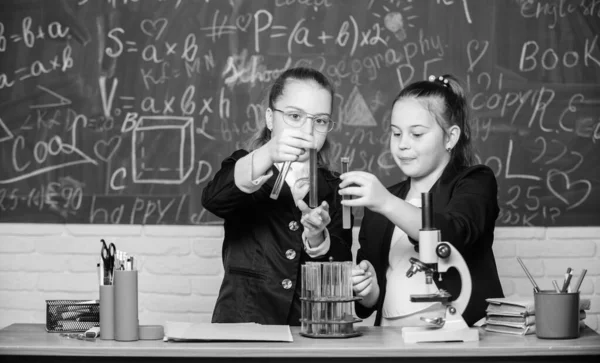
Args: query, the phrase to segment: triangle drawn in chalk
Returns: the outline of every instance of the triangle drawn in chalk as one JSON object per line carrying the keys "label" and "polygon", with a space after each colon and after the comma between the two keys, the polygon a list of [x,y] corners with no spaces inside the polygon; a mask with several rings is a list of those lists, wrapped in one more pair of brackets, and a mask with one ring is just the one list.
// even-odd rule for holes
{"label": "triangle drawn in chalk", "polygon": [[63,96],[47,88],[40,85],[36,86],[38,88],[53,96],[58,99],[58,103],[49,103],[38,105],[29,105],[30,109],[32,109],[58,107],[59,107],[72,104],[71,100],[70,100]]}
{"label": "triangle drawn in chalk", "polygon": [[355,86],[349,96],[344,108],[345,117],[342,124],[353,126],[377,126],[377,123],[372,114],[364,98],[356,86]]}
{"label": "triangle drawn in chalk", "polygon": [[14,138],[14,136],[2,120],[2,118],[0,118],[0,143],[6,141],[10,140]]}

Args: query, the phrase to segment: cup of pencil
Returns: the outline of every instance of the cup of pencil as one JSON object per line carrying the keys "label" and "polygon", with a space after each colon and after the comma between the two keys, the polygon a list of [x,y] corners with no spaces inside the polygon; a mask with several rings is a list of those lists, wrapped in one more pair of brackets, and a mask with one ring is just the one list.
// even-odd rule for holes
{"label": "cup of pencil", "polygon": [[557,292],[554,290],[541,290],[534,293],[536,336],[543,339],[573,339],[579,337],[580,297],[579,291],[571,292]]}
{"label": "cup of pencil", "polygon": [[533,286],[534,296],[535,321],[536,329],[536,337],[546,339],[569,339],[578,338],[580,333],[580,295],[579,290],[586,274],[587,270],[583,269],[573,288],[571,286],[571,280],[573,275],[573,271],[569,266],[565,274],[564,281],[560,287],[556,280],[552,280],[554,290],[541,290],[533,277],[521,259],[517,257],[519,263]]}

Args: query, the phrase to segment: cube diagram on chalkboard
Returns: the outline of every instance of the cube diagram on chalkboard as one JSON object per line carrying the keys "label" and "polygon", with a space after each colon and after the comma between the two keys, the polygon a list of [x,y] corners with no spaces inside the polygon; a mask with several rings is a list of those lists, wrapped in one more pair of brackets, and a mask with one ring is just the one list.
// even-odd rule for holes
{"label": "cube diagram on chalkboard", "polygon": [[194,147],[193,118],[177,116],[141,116],[137,123],[132,135],[132,173],[134,183],[173,184],[180,184],[186,180],[193,170],[194,158]]}

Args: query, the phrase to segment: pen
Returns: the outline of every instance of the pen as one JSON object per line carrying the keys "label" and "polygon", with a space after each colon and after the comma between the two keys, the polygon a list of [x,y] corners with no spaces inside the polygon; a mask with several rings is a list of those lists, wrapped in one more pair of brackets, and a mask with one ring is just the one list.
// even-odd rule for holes
{"label": "pen", "polygon": [[571,279],[572,277],[572,270],[569,266],[565,275],[565,278],[562,289],[562,292],[567,292],[568,287]]}
{"label": "pen", "polygon": [[517,259],[522,268],[532,284],[534,288],[534,292],[539,293],[539,288],[532,276],[520,258],[521,257],[517,257]]}
{"label": "pen", "polygon": [[556,280],[552,280],[553,285],[555,289],[555,292],[560,293],[561,293],[561,291]]}
{"label": "pen", "polygon": [[100,285],[104,285],[106,284],[105,277],[105,271],[103,259],[100,259],[100,261],[98,265],[100,266],[99,268],[99,272],[100,276],[99,278],[100,282]]}
{"label": "pen", "polygon": [[100,263],[97,263],[97,275],[99,283],[99,285],[102,285],[103,284],[103,280],[101,274],[101,270]]}
{"label": "pen", "polygon": [[576,292],[578,292],[582,283],[583,280],[587,272],[587,270],[585,269],[583,269],[580,276],[579,277],[576,283],[575,287],[573,291]]}
{"label": "pen", "polygon": [[122,261],[123,251],[119,250],[116,251],[115,264],[114,269],[117,270],[122,270]]}

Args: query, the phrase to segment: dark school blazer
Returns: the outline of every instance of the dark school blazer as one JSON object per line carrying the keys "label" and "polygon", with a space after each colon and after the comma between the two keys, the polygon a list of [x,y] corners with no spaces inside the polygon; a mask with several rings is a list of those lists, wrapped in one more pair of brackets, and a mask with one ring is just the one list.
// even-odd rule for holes
{"label": "dark school blazer", "polygon": [[[221,168],[203,191],[202,204],[207,210],[224,219],[224,239],[222,249],[222,260],[224,268],[224,275],[212,317],[212,323],[254,322],[262,324],[299,325],[301,316],[300,302],[301,288],[301,265],[308,261],[328,261],[331,256],[334,261],[352,261],[352,229],[342,229],[342,218],[341,197],[338,193],[340,180],[338,174],[318,168],[318,202],[328,201],[331,221],[327,228],[330,235],[331,244],[328,254],[316,259],[310,258],[305,252],[302,237],[301,211],[295,205],[289,186],[285,182],[277,200],[270,199],[270,194],[279,172],[276,167],[272,167],[274,174],[258,191],[250,194],[241,191],[234,183],[234,170],[236,161],[249,153],[245,150],[238,150],[222,162]],[[305,200],[308,205],[308,193]]]}
{"label": "dark school blazer", "polygon": [[[469,268],[472,279],[472,293],[463,317],[469,326],[485,316],[487,307],[486,298],[504,297],[492,248],[495,224],[499,211],[497,199],[497,184],[494,174],[489,167],[481,165],[464,168],[458,168],[448,165],[440,178],[432,187],[433,198],[434,226],[441,230],[442,240],[450,243],[461,253]],[[371,262],[376,272],[380,293],[377,303],[371,308],[363,307],[359,302],[355,303],[357,315],[362,318],[368,317],[377,309],[375,325],[381,325],[382,308],[386,293],[386,273],[389,266],[389,256],[391,240],[395,225],[382,215],[366,209],[359,233],[360,248],[357,253],[357,263],[365,259]],[[442,274],[443,279],[440,283],[436,272],[433,279],[437,286],[448,291],[454,300],[460,295],[461,281],[457,270],[452,268],[447,272]],[[404,200],[410,188],[410,178],[387,189],[396,196]],[[419,272],[410,278],[425,279],[424,272]]]}

